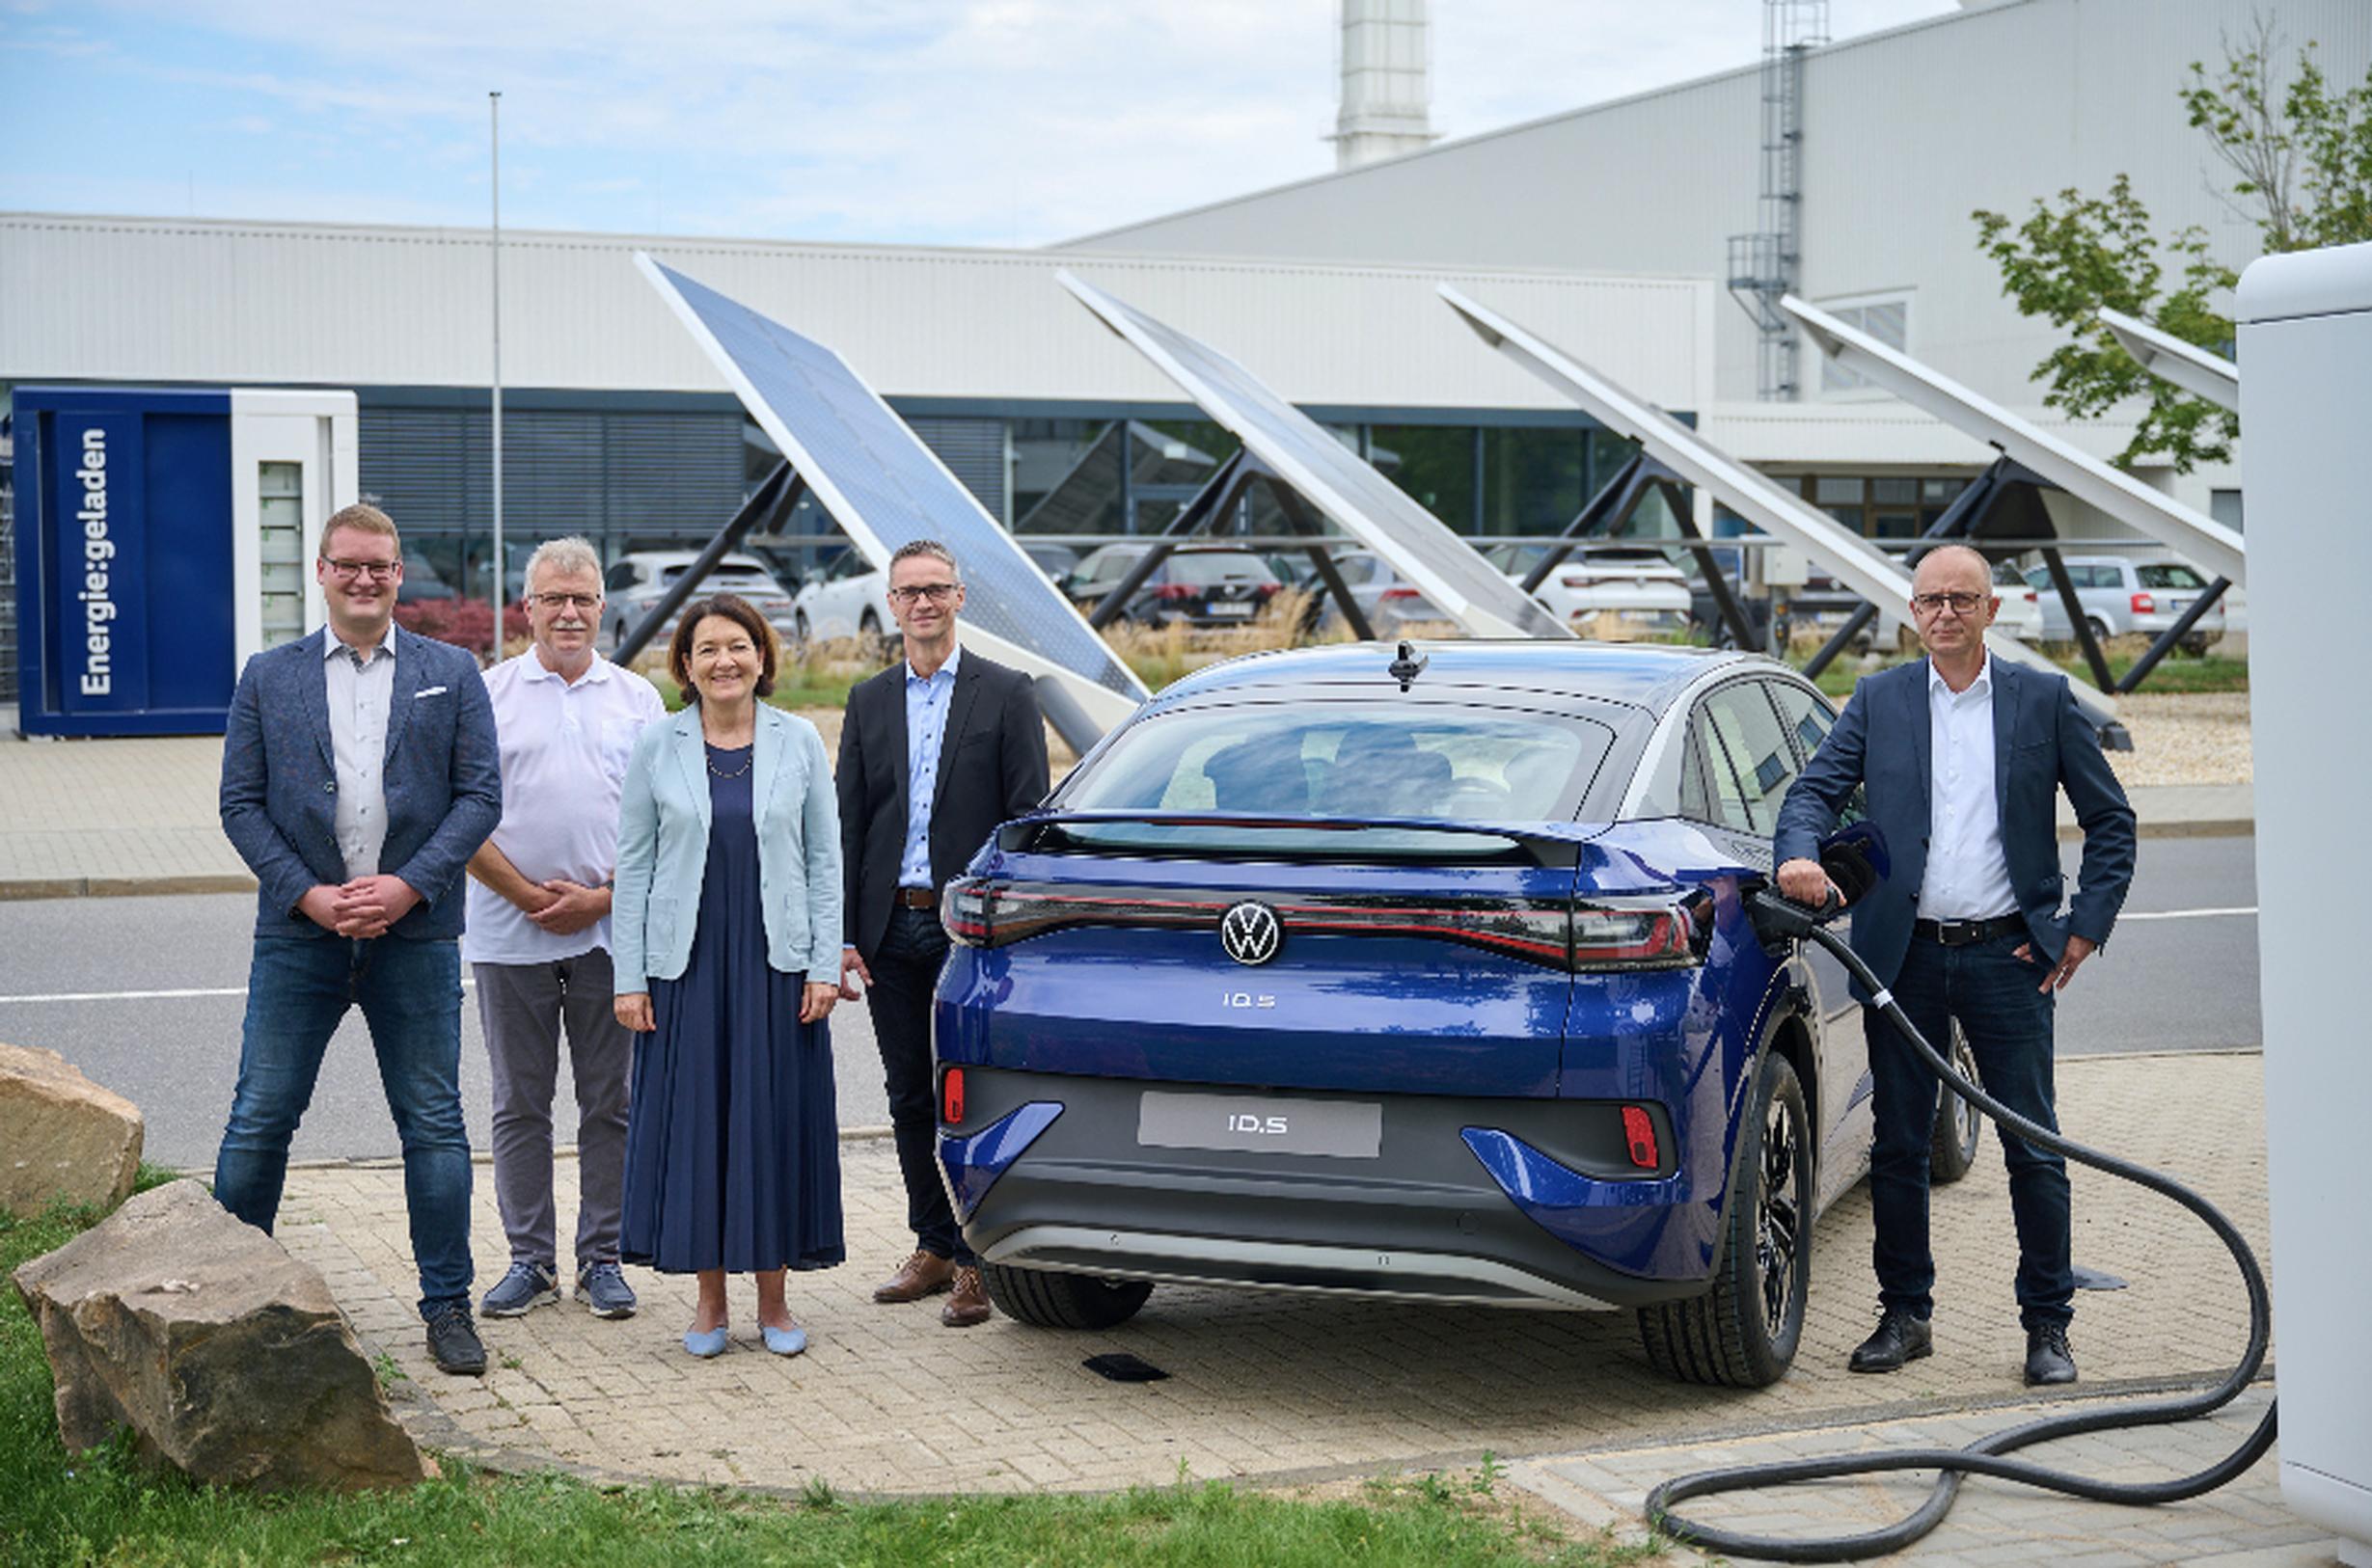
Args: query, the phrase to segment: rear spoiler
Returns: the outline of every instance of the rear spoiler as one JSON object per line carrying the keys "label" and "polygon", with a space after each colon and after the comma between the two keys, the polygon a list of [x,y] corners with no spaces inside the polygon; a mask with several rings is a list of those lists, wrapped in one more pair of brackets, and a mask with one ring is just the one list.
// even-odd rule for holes
{"label": "rear spoiler", "polygon": [[1608,825],[1553,823],[1482,825],[1466,820],[1379,817],[1348,818],[1194,811],[1076,810],[1044,813],[1009,822],[997,828],[994,843],[1001,852],[1024,852],[1039,845],[1047,831],[1070,825],[1139,825],[1163,827],[1195,827],[1350,834],[1378,828],[1459,836],[1478,841],[1478,858],[1495,852],[1481,850],[1483,844],[1498,845],[1497,854],[1520,854],[1543,869],[1604,869],[1625,861],[1645,886],[1670,886],[1670,879],[1653,872],[1625,852],[1593,847],[1588,841],[1605,832]]}

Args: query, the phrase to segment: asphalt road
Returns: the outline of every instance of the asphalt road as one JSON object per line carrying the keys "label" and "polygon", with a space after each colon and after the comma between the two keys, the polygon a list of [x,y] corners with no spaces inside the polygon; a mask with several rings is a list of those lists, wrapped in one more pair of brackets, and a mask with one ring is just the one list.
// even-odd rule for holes
{"label": "asphalt road", "polygon": [[[254,904],[245,896],[0,902],[0,1041],[56,1049],[96,1080],[138,1101],[148,1118],[148,1157],[170,1167],[209,1168],[234,1086]],[[2145,839],[2127,915],[2109,946],[2061,998],[2058,1042],[2065,1054],[2251,1047],[2261,1042],[2255,917],[2254,906],[2253,839]],[[386,1156],[398,1151],[366,1033],[356,1014],[332,1043],[314,1102],[291,1151],[298,1158]],[[880,1069],[864,1007],[838,1008],[832,1018],[841,1125],[878,1124],[887,1121]],[[473,1144],[487,1146],[488,1080],[473,994],[463,1007],[463,1090]],[[573,1115],[563,1072],[558,1122],[562,1142],[572,1140]]]}

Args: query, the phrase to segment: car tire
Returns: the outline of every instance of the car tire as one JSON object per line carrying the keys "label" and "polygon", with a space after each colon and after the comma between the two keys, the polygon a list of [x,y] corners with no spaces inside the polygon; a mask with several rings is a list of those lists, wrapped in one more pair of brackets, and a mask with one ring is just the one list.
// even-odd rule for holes
{"label": "car tire", "polygon": [[1789,1062],[1766,1049],[1757,1075],[1750,1115],[1743,1126],[1726,1214],[1722,1258],[1708,1288],[1701,1296],[1641,1308],[1635,1315],[1648,1359],[1657,1370],[1680,1382],[1733,1387],[1764,1387],[1786,1375],[1800,1341],[1810,1280],[1813,1208],[1810,1122],[1800,1083]]}
{"label": "car tire", "polygon": [[867,608],[860,616],[858,632],[859,642],[868,657],[880,658],[886,656],[886,643],[880,621],[871,609]]}
{"label": "car tire", "polygon": [[[1930,1151],[1930,1184],[1943,1185],[1958,1181],[1974,1167],[1980,1148],[1984,1121],[1974,1105],[1944,1085],[1940,1091]],[[1952,1022],[1948,1058],[1962,1076],[1982,1087],[1972,1048],[1957,1019]]]}
{"label": "car tire", "polygon": [[983,1281],[993,1304],[1009,1318],[1037,1327],[1095,1331],[1112,1328],[1135,1315],[1154,1289],[1151,1282],[1113,1280],[1074,1273],[1037,1270],[984,1263],[981,1267]]}
{"label": "car tire", "polygon": [[2113,635],[2105,621],[2100,616],[2087,616],[2086,621],[2095,642],[2105,644]]}
{"label": "car tire", "polygon": [[807,614],[803,610],[795,613],[793,635],[795,643],[804,648],[811,639],[811,627]]}

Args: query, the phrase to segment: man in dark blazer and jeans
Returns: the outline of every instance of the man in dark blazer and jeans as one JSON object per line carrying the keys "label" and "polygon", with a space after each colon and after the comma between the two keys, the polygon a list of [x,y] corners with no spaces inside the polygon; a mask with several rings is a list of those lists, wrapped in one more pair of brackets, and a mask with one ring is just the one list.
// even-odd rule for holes
{"label": "man in dark blazer and jeans", "polygon": [[229,1212],[269,1232],[281,1199],[290,1139],[309,1104],[327,1043],[351,1006],[363,1009],[402,1150],[411,1235],[431,1358],[447,1373],[482,1374],[486,1359],[470,1314],[472,1165],[458,1085],[463,868],[502,817],[499,752],[490,703],[474,655],[392,625],[403,561],[395,525],[378,509],[361,504],[335,513],[322,530],[315,568],[329,614],[323,630],[251,658],[234,691],[224,745],[219,812],[227,834],[260,883],[237,1087],[215,1168],[215,1195]]}
{"label": "man in dark blazer and jeans", "polygon": [[[1998,609],[1987,560],[1966,545],[1933,549],[1916,569],[1912,610],[1929,658],[1864,678],[1782,806],[1774,847],[1782,894],[1816,906],[1832,889],[1816,859],[1818,845],[1858,785],[1889,849],[1893,873],[1854,908],[1851,944],[1924,1036],[1941,1047],[1955,1017],[1966,1031],[1984,1089],[2024,1117],[2054,1130],[2053,1030],[2055,995],[2107,938],[2129,886],[2135,861],[2136,819],[2064,678],[1988,658],[1982,635]],[[1885,1016],[1865,1006],[1875,1127],[1870,1178],[1881,1322],[1849,1360],[1853,1371],[1885,1372],[1931,1353],[1934,1268],[1928,1230],[1928,1154],[1940,1086]],[[2014,1285],[2028,1342],[2027,1383],[2066,1384],[2077,1376],[2066,1330],[2073,1316],[2069,1186],[2062,1157],[2003,1137],[2020,1260]],[[2085,835],[2079,883],[2065,909],[2055,813],[2064,787]]]}
{"label": "man in dark blazer and jeans", "polygon": [[940,894],[998,825],[1036,806],[1049,790],[1049,766],[1042,719],[1030,677],[958,647],[957,618],[966,597],[954,556],[937,541],[917,540],[898,548],[889,562],[887,597],[904,637],[904,661],[852,689],[844,716],[836,770],[846,878],[842,996],[866,995],[880,1051],[916,1251],[874,1292],[877,1303],[907,1303],[951,1289],[941,1322],[958,1328],[985,1321],[992,1311],[974,1257],[964,1244],[936,1159],[937,1110],[931,1028],[931,1001],[949,943],[939,917]]}

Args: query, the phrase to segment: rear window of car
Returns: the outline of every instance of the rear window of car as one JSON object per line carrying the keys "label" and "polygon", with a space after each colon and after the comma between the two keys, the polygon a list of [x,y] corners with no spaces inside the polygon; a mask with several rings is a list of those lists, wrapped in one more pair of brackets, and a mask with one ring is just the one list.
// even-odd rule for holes
{"label": "rear window of car", "polygon": [[[1073,774],[1053,803],[1064,811],[1209,812],[1345,820],[1414,818],[1508,824],[1569,821],[1613,742],[1613,731],[1588,719],[1518,710],[1345,701],[1197,709],[1151,716],[1127,726],[1104,751]],[[1131,824],[1084,828],[1073,824],[1065,832],[1116,845],[1145,841],[1144,829]],[[1312,842],[1340,837],[1327,831]]]}
{"label": "rear window of car", "polygon": [[1225,582],[1273,581],[1273,574],[1266,563],[1248,555],[1182,553],[1172,555],[1166,566],[1169,581],[1194,586],[1205,586]]}
{"label": "rear window of car", "polygon": [[2206,582],[2192,567],[2178,563],[2151,563],[2137,567],[2140,583],[2145,588],[2165,590],[2189,590],[2205,588]]}

